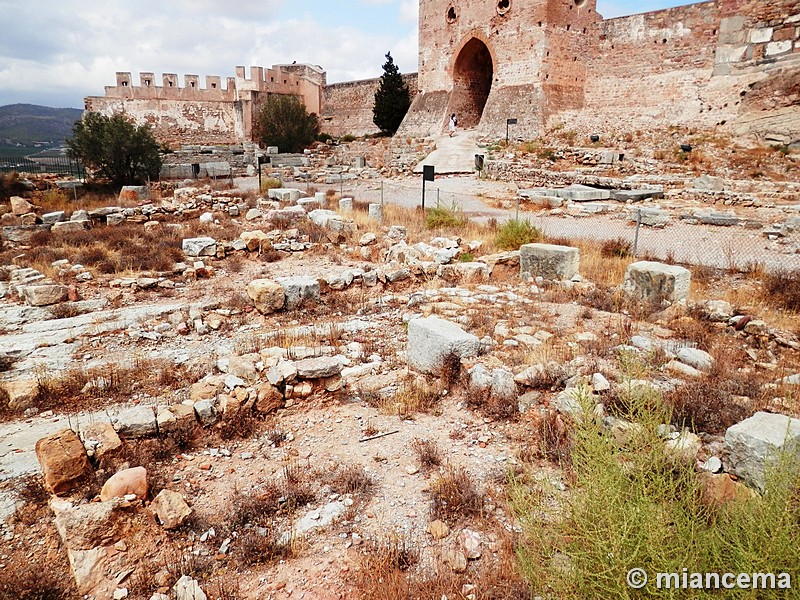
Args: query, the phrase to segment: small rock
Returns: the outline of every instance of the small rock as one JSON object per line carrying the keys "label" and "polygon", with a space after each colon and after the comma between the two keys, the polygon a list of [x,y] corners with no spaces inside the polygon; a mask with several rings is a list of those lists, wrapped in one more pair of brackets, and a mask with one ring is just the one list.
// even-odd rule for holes
{"label": "small rock", "polygon": [[467,559],[478,559],[481,555],[481,538],[479,533],[473,530],[467,529],[463,529],[459,535],[459,541],[463,549]]}
{"label": "small rock", "polygon": [[442,521],[437,519],[431,522],[428,527],[427,531],[434,539],[439,540],[444,538],[448,536],[450,531],[448,526]]}
{"label": "small rock", "polygon": [[103,486],[100,493],[100,497],[101,501],[107,501],[116,498],[122,498],[129,494],[134,494],[137,499],[142,500],[146,498],[148,489],[147,478],[147,471],[143,466],[130,468],[121,470],[108,479]]}

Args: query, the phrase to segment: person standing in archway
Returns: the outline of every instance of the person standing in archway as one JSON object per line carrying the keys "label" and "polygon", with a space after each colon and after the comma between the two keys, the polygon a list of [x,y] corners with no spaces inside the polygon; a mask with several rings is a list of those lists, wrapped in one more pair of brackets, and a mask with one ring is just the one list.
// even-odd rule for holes
{"label": "person standing in archway", "polygon": [[455,113],[453,113],[450,117],[448,129],[449,129],[449,137],[453,137],[456,131],[457,125],[457,118]]}

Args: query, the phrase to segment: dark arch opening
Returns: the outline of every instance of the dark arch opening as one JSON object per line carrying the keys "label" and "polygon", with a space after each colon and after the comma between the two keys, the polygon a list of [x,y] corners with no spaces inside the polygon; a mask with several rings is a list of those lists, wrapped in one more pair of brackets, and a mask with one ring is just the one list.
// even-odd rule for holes
{"label": "dark arch opening", "polygon": [[473,37],[461,50],[455,62],[453,73],[453,90],[448,115],[453,113],[457,114],[460,127],[470,128],[478,125],[491,90],[494,72],[492,58],[488,48],[482,41]]}

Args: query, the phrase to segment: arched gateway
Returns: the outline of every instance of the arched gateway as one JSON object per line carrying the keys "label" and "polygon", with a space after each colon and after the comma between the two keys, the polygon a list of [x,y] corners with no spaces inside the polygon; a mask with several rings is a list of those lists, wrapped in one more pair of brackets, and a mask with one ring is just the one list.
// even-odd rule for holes
{"label": "arched gateway", "polygon": [[453,88],[447,112],[448,116],[453,113],[457,113],[460,127],[469,128],[478,126],[485,106],[491,90],[494,73],[494,67],[491,52],[485,43],[476,37],[472,37],[462,47],[453,63],[452,74]]}

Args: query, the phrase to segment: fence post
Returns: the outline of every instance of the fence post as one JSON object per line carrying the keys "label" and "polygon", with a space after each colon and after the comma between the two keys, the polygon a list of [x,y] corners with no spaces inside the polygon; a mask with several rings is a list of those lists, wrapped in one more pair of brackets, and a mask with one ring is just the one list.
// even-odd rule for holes
{"label": "fence post", "polygon": [[639,235],[641,224],[641,209],[637,209],[637,217],[633,250],[633,257],[637,257],[638,247]]}

